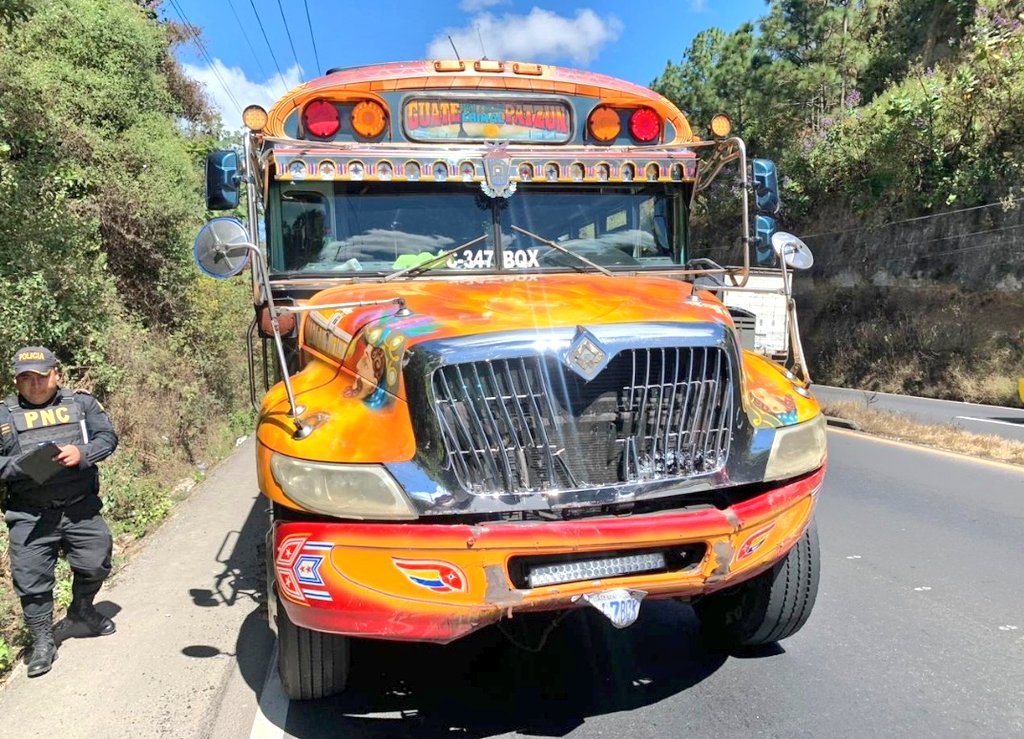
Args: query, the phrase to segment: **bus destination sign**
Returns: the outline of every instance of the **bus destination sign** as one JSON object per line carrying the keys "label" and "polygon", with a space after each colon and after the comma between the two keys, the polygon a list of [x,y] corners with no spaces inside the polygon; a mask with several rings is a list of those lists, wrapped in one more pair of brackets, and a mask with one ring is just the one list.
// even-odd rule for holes
{"label": "bus destination sign", "polygon": [[414,98],[406,102],[403,108],[403,123],[405,132],[411,140],[425,142],[460,140],[499,140],[562,143],[569,141],[571,134],[571,111],[566,103],[559,101],[537,101],[490,99],[438,98]]}

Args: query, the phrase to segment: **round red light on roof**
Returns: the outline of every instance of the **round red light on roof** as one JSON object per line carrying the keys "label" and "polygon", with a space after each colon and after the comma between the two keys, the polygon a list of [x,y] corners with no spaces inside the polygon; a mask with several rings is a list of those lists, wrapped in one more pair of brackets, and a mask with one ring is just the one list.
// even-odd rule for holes
{"label": "round red light on roof", "polygon": [[322,138],[332,137],[340,129],[340,116],[335,106],[330,102],[323,100],[316,100],[307,105],[303,114],[306,128],[313,135]]}
{"label": "round red light on roof", "polygon": [[631,114],[629,121],[630,132],[635,139],[642,142],[649,142],[654,140],[659,136],[661,129],[661,121],[657,113],[653,110],[649,108],[639,108]]}

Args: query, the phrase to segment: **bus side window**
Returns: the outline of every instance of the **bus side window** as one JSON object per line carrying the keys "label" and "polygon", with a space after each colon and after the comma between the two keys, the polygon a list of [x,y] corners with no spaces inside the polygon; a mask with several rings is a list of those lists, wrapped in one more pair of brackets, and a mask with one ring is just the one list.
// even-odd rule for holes
{"label": "bus side window", "polygon": [[284,269],[289,270],[300,269],[319,259],[321,250],[331,235],[328,213],[327,200],[323,194],[312,192],[292,192],[284,193],[281,204],[281,228],[284,256]]}

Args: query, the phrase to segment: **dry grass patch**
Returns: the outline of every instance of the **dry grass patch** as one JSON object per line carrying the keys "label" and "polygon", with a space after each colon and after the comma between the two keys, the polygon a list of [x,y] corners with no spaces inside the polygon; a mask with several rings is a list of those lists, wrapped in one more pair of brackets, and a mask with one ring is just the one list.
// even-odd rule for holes
{"label": "dry grass patch", "polygon": [[902,414],[876,410],[855,402],[836,402],[826,404],[824,408],[826,415],[842,418],[853,422],[866,433],[975,457],[1024,466],[1024,442],[1009,440],[993,435],[971,433],[951,424],[933,425],[920,423]]}

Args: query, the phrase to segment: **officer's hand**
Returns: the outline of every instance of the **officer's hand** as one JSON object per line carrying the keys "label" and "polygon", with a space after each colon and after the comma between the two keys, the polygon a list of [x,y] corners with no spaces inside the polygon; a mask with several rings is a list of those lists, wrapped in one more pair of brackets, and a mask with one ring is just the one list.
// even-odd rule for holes
{"label": "officer's hand", "polygon": [[81,462],[81,451],[78,446],[69,444],[59,447],[60,452],[54,459],[66,467],[75,467]]}

